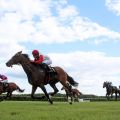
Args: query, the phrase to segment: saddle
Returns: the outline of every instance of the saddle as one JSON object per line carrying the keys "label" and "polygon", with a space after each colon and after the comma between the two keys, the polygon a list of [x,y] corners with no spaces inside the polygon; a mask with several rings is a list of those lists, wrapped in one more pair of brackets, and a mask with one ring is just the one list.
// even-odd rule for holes
{"label": "saddle", "polygon": [[4,92],[7,88],[8,88],[9,84],[10,83],[2,83],[3,87]]}
{"label": "saddle", "polygon": [[56,69],[55,71],[54,67],[47,66],[49,67],[49,71],[47,68],[46,72],[46,76],[44,82],[45,80],[45,84],[47,84],[50,80],[54,79],[57,74]]}
{"label": "saddle", "polygon": [[[54,79],[57,74],[56,69],[55,71],[54,67],[48,66],[47,64],[43,63],[41,64],[37,65],[41,68],[45,70],[46,75],[44,81],[44,83],[45,85],[49,83],[50,80]],[[33,64],[34,64],[34,63],[33,62]],[[36,64],[35,63],[35,65],[36,65]]]}

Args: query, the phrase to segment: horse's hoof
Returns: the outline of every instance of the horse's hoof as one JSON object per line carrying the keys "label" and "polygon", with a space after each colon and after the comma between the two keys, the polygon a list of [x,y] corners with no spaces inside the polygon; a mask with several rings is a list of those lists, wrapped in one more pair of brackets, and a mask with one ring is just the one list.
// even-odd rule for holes
{"label": "horse's hoof", "polygon": [[45,99],[46,97],[45,96],[41,96],[41,99]]}
{"label": "horse's hoof", "polygon": [[0,99],[0,102],[4,101],[2,100],[4,99]]}
{"label": "horse's hoof", "polygon": [[49,96],[50,100],[52,97],[52,95],[50,93]]}
{"label": "horse's hoof", "polygon": [[72,102],[68,103],[71,105],[72,105]]}
{"label": "horse's hoof", "polygon": [[50,104],[53,104],[53,101],[50,101]]}

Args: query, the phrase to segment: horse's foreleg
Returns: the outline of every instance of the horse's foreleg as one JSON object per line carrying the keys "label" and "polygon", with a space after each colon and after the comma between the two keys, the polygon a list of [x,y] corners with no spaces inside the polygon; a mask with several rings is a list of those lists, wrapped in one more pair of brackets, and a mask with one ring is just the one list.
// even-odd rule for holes
{"label": "horse's foreleg", "polygon": [[40,86],[40,87],[44,93],[50,103],[53,104],[53,102],[50,98],[49,95],[46,90],[45,86]]}
{"label": "horse's foreleg", "polygon": [[10,98],[10,93],[12,92],[7,92],[6,96],[2,97],[2,100],[4,100],[8,98],[9,96]]}
{"label": "horse's foreleg", "polygon": [[80,95],[79,97],[79,94],[76,93],[76,96],[77,102],[81,102],[79,100]]}
{"label": "horse's foreleg", "polygon": [[110,99],[108,94],[106,92],[106,97],[108,101]]}
{"label": "horse's foreleg", "polygon": [[117,93],[115,93],[115,99],[117,102]]}
{"label": "horse's foreleg", "polygon": [[111,98],[113,98],[113,93],[111,93]]}
{"label": "horse's foreleg", "polygon": [[78,97],[77,96],[77,101],[80,102],[80,98]]}
{"label": "horse's foreleg", "polygon": [[73,99],[73,102],[75,102],[75,97],[71,98]]}
{"label": "horse's foreleg", "polygon": [[34,94],[37,88],[36,86],[32,86],[31,98],[35,99],[35,98]]}
{"label": "horse's foreleg", "polygon": [[[0,96],[0,101],[0,102],[3,101],[3,97]],[[1,96],[2,92],[0,92],[0,94]]]}
{"label": "horse's foreleg", "polygon": [[57,88],[55,84],[50,84],[50,85],[54,90],[54,92],[48,93],[52,96],[53,96],[58,93],[59,90]]}

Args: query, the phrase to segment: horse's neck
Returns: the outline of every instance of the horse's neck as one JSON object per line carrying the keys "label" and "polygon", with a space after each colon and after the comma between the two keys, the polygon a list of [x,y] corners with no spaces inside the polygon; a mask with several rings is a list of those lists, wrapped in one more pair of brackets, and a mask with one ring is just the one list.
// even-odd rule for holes
{"label": "horse's neck", "polygon": [[22,62],[21,64],[23,68],[26,73],[27,74],[31,73],[33,71],[32,68],[32,64],[29,62]]}
{"label": "horse's neck", "polygon": [[[29,62],[24,63],[26,62],[21,63],[22,66],[24,70],[28,77],[30,77],[36,73],[36,75],[38,75],[37,72],[41,70],[37,70],[41,68],[34,65],[30,62],[28,61]],[[42,73],[43,73],[43,72],[42,71]]]}
{"label": "horse's neck", "polygon": [[110,85],[108,86],[106,86],[107,91],[110,92],[112,90],[112,86]]}

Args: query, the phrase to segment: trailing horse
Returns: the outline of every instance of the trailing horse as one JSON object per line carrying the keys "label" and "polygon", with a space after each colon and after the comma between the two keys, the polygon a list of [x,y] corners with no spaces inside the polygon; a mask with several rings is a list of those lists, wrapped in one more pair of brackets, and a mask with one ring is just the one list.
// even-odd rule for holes
{"label": "trailing horse", "polygon": [[12,82],[10,83],[6,83],[8,84],[7,87],[4,88],[3,82],[2,84],[0,81],[0,94],[8,92],[7,93],[5,97],[1,97],[0,100],[1,101],[8,98],[9,96],[9,99],[12,95],[12,93],[13,91],[24,92],[24,90],[20,89],[19,86]]}
{"label": "trailing horse", "polygon": [[[79,101],[80,98],[80,94],[81,96],[82,94],[78,89],[74,88],[71,89],[73,97],[73,101],[76,99],[79,103],[80,99]],[[61,90],[65,90],[68,101],[69,101],[69,94],[68,90],[64,87],[62,87]]]}
{"label": "trailing horse", "polygon": [[[44,93],[50,103],[53,104],[53,102],[50,96],[51,94],[51,96],[55,95],[58,91],[57,86],[56,88],[56,83],[60,82],[67,90],[68,88],[70,99],[71,97],[71,101],[70,104],[72,104],[72,100],[71,87],[69,86],[73,85],[77,85],[74,83],[76,83],[62,68],[55,66],[57,67],[52,67],[55,69],[56,73],[53,77],[51,77],[47,75],[45,70],[39,65],[37,65],[33,63],[32,64],[27,54],[22,54],[22,51],[21,51],[17,53],[5,64],[9,67],[13,65],[15,65],[20,64],[27,75],[28,81],[32,86],[32,90],[31,95],[32,98],[35,98],[34,94],[38,86],[39,87],[40,87]],[[46,90],[45,85],[46,85],[49,84],[54,90],[54,92],[50,93],[50,95],[48,94]]]}
{"label": "trailing horse", "polygon": [[107,87],[106,88],[106,96],[109,101],[110,97],[109,99],[110,94],[112,99],[114,92],[115,94],[115,100],[117,100],[117,95],[118,93],[120,97],[120,88],[119,90],[116,86],[112,86],[112,83],[111,82],[107,82],[107,81],[103,83],[103,88]]}

